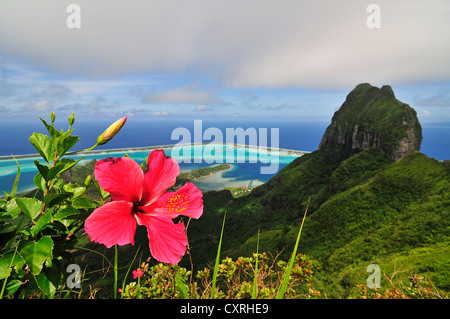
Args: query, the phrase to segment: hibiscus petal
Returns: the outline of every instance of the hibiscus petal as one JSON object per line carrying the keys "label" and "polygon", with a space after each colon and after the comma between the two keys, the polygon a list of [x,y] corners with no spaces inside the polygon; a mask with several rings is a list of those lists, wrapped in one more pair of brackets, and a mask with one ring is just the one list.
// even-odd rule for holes
{"label": "hibiscus petal", "polygon": [[[188,182],[176,192],[168,192],[163,195],[149,208],[156,214],[167,217],[172,219],[180,215],[182,215],[197,219],[203,214],[203,207],[202,192],[193,184]],[[147,213],[153,213],[144,207],[141,208]]]}
{"label": "hibiscus petal", "polygon": [[149,154],[147,168],[144,175],[144,189],[141,204],[150,204],[160,197],[167,189],[173,186],[180,171],[178,163],[172,158],[165,155],[163,150],[154,150]]}
{"label": "hibiscus petal", "polygon": [[138,163],[128,157],[114,158],[109,157],[107,159],[98,161],[95,166],[95,177],[103,189],[111,194],[112,199],[116,201],[121,200],[136,203],[140,201],[142,195],[144,175],[142,170]]}
{"label": "hibiscus petal", "polygon": [[172,220],[168,218],[160,216],[150,216],[138,213],[137,216],[138,224],[147,226],[150,251],[153,257],[159,261],[166,263],[177,264],[186,251],[187,239],[185,232],[185,228],[183,223],[174,224]]}
{"label": "hibiscus petal", "polygon": [[132,204],[125,201],[113,201],[98,208],[85,220],[85,230],[92,241],[102,244],[109,248],[115,245],[123,245],[130,244],[134,245],[134,239],[136,227],[136,220],[132,212]]}

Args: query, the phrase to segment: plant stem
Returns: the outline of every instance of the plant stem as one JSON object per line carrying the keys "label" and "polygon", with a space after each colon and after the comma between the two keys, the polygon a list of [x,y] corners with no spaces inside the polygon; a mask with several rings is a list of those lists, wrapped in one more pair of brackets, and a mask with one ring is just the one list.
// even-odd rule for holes
{"label": "plant stem", "polygon": [[114,299],[117,299],[117,284],[118,266],[118,252],[117,245],[115,245],[115,250],[114,267]]}
{"label": "plant stem", "polygon": [[253,284],[252,294],[251,298],[253,299],[256,299],[257,295],[257,289],[258,271],[258,262],[259,246],[259,242],[260,228],[258,228],[257,245],[256,255],[255,260],[255,266]]}
{"label": "plant stem", "polygon": [[89,148],[77,151],[73,151],[65,154],[65,156],[70,155],[71,155],[84,152],[92,150],[98,146],[99,145],[97,142],[96,144]]}

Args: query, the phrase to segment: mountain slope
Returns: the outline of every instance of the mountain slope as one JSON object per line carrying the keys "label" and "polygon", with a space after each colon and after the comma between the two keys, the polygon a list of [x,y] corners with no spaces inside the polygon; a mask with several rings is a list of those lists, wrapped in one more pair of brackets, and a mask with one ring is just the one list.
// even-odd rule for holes
{"label": "mountain slope", "polygon": [[[226,210],[227,216],[222,250],[226,256],[235,257],[255,253],[258,228],[260,232],[259,250],[274,253],[282,252],[281,258],[287,258],[294,244],[300,221],[310,197],[311,201],[300,244],[300,251],[318,260],[322,265],[319,277],[328,296],[347,296],[356,284],[363,284],[368,275],[365,271],[369,263],[379,263],[384,267],[392,267],[394,260],[399,259],[407,264],[399,265],[411,271],[422,271],[431,276],[436,286],[450,291],[450,279],[447,271],[450,267],[450,258],[441,251],[448,251],[450,230],[450,175],[448,162],[440,162],[418,152],[422,138],[420,125],[413,109],[397,100],[389,86],[379,89],[366,84],[360,84],[349,94],[341,109],[337,111],[317,151],[305,155],[290,163],[268,182],[254,189],[250,195],[234,199],[228,191],[205,193],[205,213],[189,229],[189,237],[194,263],[200,266],[214,258],[223,215]],[[422,260],[416,260],[418,255],[425,256]],[[381,269],[389,274],[393,269]]]}
{"label": "mountain slope", "polygon": [[[380,258],[393,261],[396,256],[400,256],[413,250],[443,244],[448,245],[450,241],[450,168],[446,165],[415,151],[403,159],[387,167],[368,181],[338,194],[326,202],[307,220],[302,241],[302,251],[311,256],[320,260],[330,276],[339,278],[346,267],[358,263],[363,272],[368,265]],[[442,254],[441,250],[435,249],[430,253],[448,268],[433,269],[434,264],[427,264],[427,261],[415,261],[416,270],[428,270],[435,284],[439,287],[450,290],[450,275],[441,271],[450,269],[450,256]],[[409,268],[411,264],[404,264],[400,267]]]}

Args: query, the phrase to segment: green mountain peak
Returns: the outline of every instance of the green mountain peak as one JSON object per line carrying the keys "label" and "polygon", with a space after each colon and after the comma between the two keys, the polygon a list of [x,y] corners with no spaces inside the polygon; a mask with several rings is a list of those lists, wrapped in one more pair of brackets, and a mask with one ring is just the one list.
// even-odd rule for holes
{"label": "green mountain peak", "polygon": [[397,100],[391,87],[386,85],[381,88],[375,87],[367,83],[357,85],[348,95],[344,103],[334,115],[331,123],[327,129],[319,145],[319,150],[326,150],[333,156],[343,159],[347,158],[361,151],[375,146],[382,154],[392,161],[398,161],[413,151],[420,150],[422,138],[422,130],[415,110],[408,105]]}

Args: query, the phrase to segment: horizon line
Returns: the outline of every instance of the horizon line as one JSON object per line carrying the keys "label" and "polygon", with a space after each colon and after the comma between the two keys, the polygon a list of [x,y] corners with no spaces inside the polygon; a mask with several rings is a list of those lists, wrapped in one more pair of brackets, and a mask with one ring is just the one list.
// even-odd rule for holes
{"label": "horizon line", "polygon": [[[176,146],[186,147],[189,146],[200,146],[200,143],[178,143],[174,144],[167,144],[151,146],[136,147],[122,148],[117,148],[98,150],[92,150],[83,152],[82,150],[73,152],[71,155],[78,156],[83,156],[80,154],[85,154],[89,155],[105,153],[124,152],[126,151],[131,152],[136,152],[146,150],[152,150],[161,148],[164,149],[170,149]],[[243,144],[235,143],[234,144],[228,143],[216,143],[213,142],[209,143],[201,143],[201,146],[210,145],[223,145],[232,146],[236,148],[260,149],[264,149],[267,151],[282,151],[294,153],[288,155],[299,155],[299,156],[312,152],[310,151],[306,151],[293,149],[283,148],[278,148],[266,146],[259,146]],[[18,159],[26,159],[39,158],[41,157],[39,153],[35,153],[31,154],[9,155],[0,155],[0,161],[4,161]]]}

